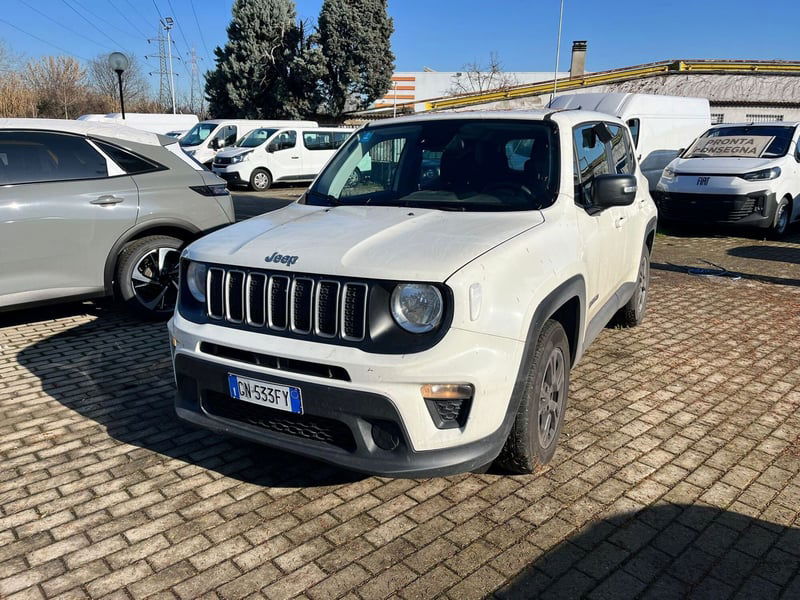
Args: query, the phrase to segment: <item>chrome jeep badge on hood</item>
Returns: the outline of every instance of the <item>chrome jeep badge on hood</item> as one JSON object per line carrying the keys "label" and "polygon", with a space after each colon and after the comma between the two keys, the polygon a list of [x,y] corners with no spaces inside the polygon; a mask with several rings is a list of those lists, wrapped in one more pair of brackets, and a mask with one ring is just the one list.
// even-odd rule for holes
{"label": "chrome jeep badge on hood", "polygon": [[265,262],[270,263],[279,263],[291,266],[296,263],[299,258],[297,255],[289,256],[291,255],[282,255],[276,252],[269,256],[265,257]]}

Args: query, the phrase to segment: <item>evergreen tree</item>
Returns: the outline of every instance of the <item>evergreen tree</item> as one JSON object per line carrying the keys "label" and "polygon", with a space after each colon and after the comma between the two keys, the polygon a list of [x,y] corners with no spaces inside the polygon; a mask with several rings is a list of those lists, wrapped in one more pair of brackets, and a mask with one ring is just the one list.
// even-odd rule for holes
{"label": "evergreen tree", "polygon": [[290,0],[234,0],[232,20],[227,29],[228,41],[223,48],[215,48],[216,68],[206,74],[206,93],[211,114],[217,116],[247,118],[302,118],[314,113],[318,72],[318,61],[302,26],[297,23],[294,2]]}
{"label": "evergreen tree", "polygon": [[322,7],[318,27],[319,42],[324,61],[324,69],[322,75],[322,85],[328,110],[333,117],[338,118],[347,110],[366,108],[370,103],[383,96],[391,86],[391,78],[394,68],[394,57],[390,47],[390,37],[393,31],[393,23],[387,12],[387,0],[325,0]]}

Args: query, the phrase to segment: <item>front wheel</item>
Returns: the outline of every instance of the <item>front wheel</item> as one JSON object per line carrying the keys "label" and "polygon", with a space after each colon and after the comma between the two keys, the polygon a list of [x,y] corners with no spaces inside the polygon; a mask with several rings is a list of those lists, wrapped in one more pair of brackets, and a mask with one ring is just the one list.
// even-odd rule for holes
{"label": "front wheel", "polygon": [[253,190],[258,191],[266,191],[272,186],[272,179],[270,173],[264,169],[255,169],[251,175],[250,180],[250,185]]}
{"label": "front wheel", "polygon": [[771,233],[773,237],[782,237],[787,231],[790,219],[790,212],[789,203],[785,197],[779,203],[776,212],[775,219],[771,228]]}
{"label": "front wheel", "polygon": [[571,361],[567,336],[561,324],[553,320],[547,320],[538,338],[531,367],[526,377],[515,421],[504,447],[497,459],[497,464],[508,471],[519,474],[533,473],[538,466],[549,463],[555,452],[559,435],[563,424],[567,401]]}
{"label": "front wheel", "polygon": [[156,235],[139,239],[127,244],[120,254],[117,265],[116,278],[119,294],[131,310],[141,317],[154,320],[169,318],[173,313],[177,299],[180,251],[184,241],[170,236]]}

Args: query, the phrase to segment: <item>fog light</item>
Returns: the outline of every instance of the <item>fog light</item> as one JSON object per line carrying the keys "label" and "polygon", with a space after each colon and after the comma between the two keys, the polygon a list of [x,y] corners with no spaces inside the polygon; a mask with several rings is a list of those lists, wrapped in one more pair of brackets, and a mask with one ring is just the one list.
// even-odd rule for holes
{"label": "fog light", "polygon": [[372,437],[375,444],[380,448],[384,450],[391,451],[395,450],[400,445],[401,437],[399,429],[395,423],[388,421],[376,421],[372,423]]}
{"label": "fog light", "polygon": [[474,393],[474,387],[470,384],[426,384],[421,387],[421,393],[424,399],[430,415],[436,427],[440,429],[446,429],[463,427],[466,423]]}

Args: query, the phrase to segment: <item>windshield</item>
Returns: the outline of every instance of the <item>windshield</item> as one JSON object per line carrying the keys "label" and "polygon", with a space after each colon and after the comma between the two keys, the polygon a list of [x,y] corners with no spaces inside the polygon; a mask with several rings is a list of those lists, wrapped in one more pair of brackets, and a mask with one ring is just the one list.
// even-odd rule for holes
{"label": "windshield", "polygon": [[278,131],[278,129],[260,128],[250,131],[234,145],[238,147],[253,148],[259,146],[267,141],[272,135]]}
{"label": "windshield", "polygon": [[208,138],[211,133],[217,128],[217,125],[212,123],[198,123],[181,138],[179,144],[184,147],[199,145]]}
{"label": "windshield", "polygon": [[790,126],[770,125],[739,125],[713,128],[705,132],[684,155],[688,158],[723,157],[771,158],[786,156],[789,149],[794,132],[794,127]]}
{"label": "windshield", "polygon": [[306,203],[320,205],[367,205],[417,207],[445,210],[530,210],[546,207],[554,201],[559,177],[555,133],[548,122],[528,120],[458,120],[454,119],[366,128],[353,135],[332,160],[309,192]]}

